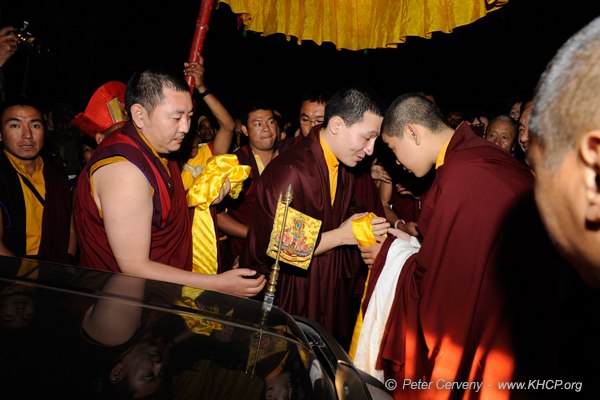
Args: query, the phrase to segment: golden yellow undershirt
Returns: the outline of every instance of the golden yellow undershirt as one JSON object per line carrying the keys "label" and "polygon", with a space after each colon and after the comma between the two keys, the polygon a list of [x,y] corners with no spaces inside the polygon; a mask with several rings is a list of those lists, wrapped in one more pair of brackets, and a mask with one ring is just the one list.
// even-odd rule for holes
{"label": "golden yellow undershirt", "polygon": [[263,171],[264,171],[265,167],[259,155],[258,155],[253,152],[253,154],[255,161],[257,165],[257,168],[259,172],[259,175],[262,175]]}
{"label": "golden yellow undershirt", "polygon": [[45,181],[43,175],[43,168],[44,164],[42,158],[38,156],[36,169],[31,176],[26,172],[25,168],[21,160],[15,156],[9,153],[5,150],[4,152],[14,168],[19,174],[20,182],[24,198],[26,216],[26,255],[37,255],[38,253],[41,240],[43,211],[44,207],[33,193],[25,184],[23,180],[29,178],[29,180],[37,190],[41,196],[45,199]]}
{"label": "golden yellow undershirt", "polygon": [[445,157],[448,146],[451,139],[451,137],[444,145],[438,154],[436,159],[436,163],[435,167],[436,169],[440,167],[444,164],[445,160]]}
{"label": "golden yellow undershirt", "polygon": [[320,143],[323,150],[326,163],[328,168],[329,174],[330,185],[331,201],[331,205],[333,205],[336,193],[338,175],[339,165],[339,161],[329,148],[323,138],[320,134]]}

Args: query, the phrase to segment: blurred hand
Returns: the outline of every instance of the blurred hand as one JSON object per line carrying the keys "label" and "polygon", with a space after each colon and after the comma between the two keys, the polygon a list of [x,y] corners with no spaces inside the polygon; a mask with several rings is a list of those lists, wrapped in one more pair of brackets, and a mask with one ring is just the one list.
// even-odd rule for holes
{"label": "blurred hand", "polygon": [[218,196],[211,204],[211,205],[215,205],[220,203],[229,193],[231,189],[231,184],[228,178],[226,180],[220,190],[220,192]]}
{"label": "blurred hand", "polygon": [[371,175],[372,179],[382,181],[386,183],[391,183],[392,181],[390,176],[383,166],[375,164],[374,163],[371,167]]}
{"label": "blurred hand", "polygon": [[188,63],[188,62],[184,63],[184,75],[193,77],[195,81],[194,85],[196,89],[200,92],[207,90],[204,84],[204,75],[203,58],[200,58],[198,62],[192,62]]}
{"label": "blurred hand", "polygon": [[398,183],[397,185],[396,183],[396,189],[399,194],[404,195],[408,195],[418,200],[420,199],[420,197],[415,195],[405,187]]}
{"label": "blurred hand", "polygon": [[390,224],[385,217],[374,217],[371,221],[372,229],[374,236],[382,236],[387,233],[387,231],[390,226]]}
{"label": "blurred hand", "polygon": [[407,242],[410,241],[410,235],[406,232],[402,230],[398,229],[390,228],[388,230],[388,234],[390,234],[396,237],[397,238],[407,241]]}
{"label": "blurred hand", "polygon": [[369,213],[358,213],[353,215],[342,223],[337,230],[343,245],[356,245],[358,244],[352,230],[352,220],[362,217],[367,215]]}
{"label": "blurred hand", "polygon": [[258,294],[264,287],[267,281],[265,277],[261,275],[257,275],[256,271],[246,268],[237,268],[222,273],[218,275],[219,281],[219,290],[228,293],[239,296],[252,297]]}
{"label": "blurred hand", "polygon": [[361,256],[366,265],[370,268],[374,262],[380,251],[382,244],[385,239],[385,236],[375,236],[377,244],[370,246],[358,246],[361,253]]}
{"label": "blurred hand", "polygon": [[7,26],[0,29],[0,67],[2,67],[5,63],[16,51],[18,47],[18,40],[16,35],[14,34],[15,28],[11,26]]}
{"label": "blurred hand", "polygon": [[417,222],[411,221],[412,222],[408,222],[402,226],[399,225],[398,228],[402,230],[412,236],[418,237],[420,234],[418,230],[418,226]]}

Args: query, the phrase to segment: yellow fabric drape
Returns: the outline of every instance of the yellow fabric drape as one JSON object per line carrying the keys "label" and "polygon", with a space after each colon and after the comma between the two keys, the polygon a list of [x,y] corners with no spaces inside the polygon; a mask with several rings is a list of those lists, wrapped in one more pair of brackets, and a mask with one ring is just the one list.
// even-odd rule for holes
{"label": "yellow fabric drape", "polygon": [[202,171],[194,180],[187,194],[188,207],[195,207],[192,229],[193,251],[193,272],[215,274],[217,270],[217,256],[216,249],[217,243],[214,228],[214,223],[209,208],[213,201],[217,198],[227,178],[231,184],[231,189],[229,195],[233,198],[237,198],[243,189],[243,182],[250,175],[251,167],[239,164],[238,157],[230,153],[211,157]]}
{"label": "yellow fabric drape", "polygon": [[[371,224],[371,219],[377,216],[371,212],[369,214],[363,217],[352,220],[352,231],[357,241],[360,246],[371,246],[377,243],[373,234]],[[362,310],[362,304],[365,298],[367,285],[368,285],[370,274],[370,269],[365,282],[365,289],[361,301],[361,305],[353,333],[351,344],[348,354],[353,361],[355,355],[359,337],[362,326],[363,317]]]}
{"label": "yellow fabric drape", "polygon": [[371,221],[374,218],[378,216],[370,211],[368,214],[362,217],[358,218],[352,220],[352,230],[355,238],[360,246],[371,246],[377,243],[372,230]]}
{"label": "yellow fabric drape", "polygon": [[[231,186],[229,196],[237,199],[243,188],[243,181],[249,177],[251,170],[250,166],[240,165],[236,155],[232,154],[223,154],[209,158],[201,173],[194,178],[187,195],[188,207],[195,207],[192,226],[193,273],[217,274],[217,241],[214,228],[214,224],[209,207],[218,196],[226,180],[229,179]],[[182,297],[180,303],[195,308],[195,299],[203,290],[185,285],[182,289]],[[208,334],[214,329],[218,329],[220,325],[198,323],[197,319],[184,317],[189,327],[197,333]]]}
{"label": "yellow fabric drape", "polygon": [[394,48],[406,41],[407,36],[430,38],[433,32],[451,32],[454,28],[469,24],[483,17],[489,12],[496,10],[507,4],[509,0],[313,0],[219,0],[230,6],[233,12],[240,15],[247,29],[267,35],[278,33],[285,34],[289,39],[292,35],[300,40],[311,40],[320,45],[324,42],[331,42],[339,49],[358,50],[372,48]]}

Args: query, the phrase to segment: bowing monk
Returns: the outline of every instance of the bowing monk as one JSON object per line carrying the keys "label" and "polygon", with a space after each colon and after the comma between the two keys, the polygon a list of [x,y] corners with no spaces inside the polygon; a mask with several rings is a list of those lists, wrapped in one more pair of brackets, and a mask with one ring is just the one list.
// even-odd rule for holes
{"label": "bowing monk", "polygon": [[[504,151],[476,135],[467,124],[460,124],[455,130],[448,125],[438,107],[423,95],[407,94],[396,99],[386,113],[382,126],[382,139],[394,153],[398,163],[418,177],[425,176],[435,165],[436,175],[431,187],[422,200],[422,209],[418,222],[422,243],[400,230],[390,230],[397,238],[391,235],[382,243],[361,249],[366,263],[373,264],[362,310],[364,318],[354,360],[358,367],[384,380],[394,378],[398,385],[393,393],[396,398],[454,398],[476,394],[490,398],[508,397],[509,391],[497,391],[497,382],[511,380],[513,367],[509,330],[502,322],[503,302],[496,276],[502,222],[514,205],[531,190],[533,178],[528,169]],[[440,387],[439,382],[451,382]]]}

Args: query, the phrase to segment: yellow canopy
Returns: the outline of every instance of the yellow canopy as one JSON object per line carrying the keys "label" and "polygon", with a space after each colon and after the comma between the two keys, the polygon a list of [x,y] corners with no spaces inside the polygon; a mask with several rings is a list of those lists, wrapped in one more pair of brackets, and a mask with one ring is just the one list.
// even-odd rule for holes
{"label": "yellow canopy", "polygon": [[433,32],[451,32],[454,28],[469,24],[506,4],[509,0],[219,0],[230,6],[233,12],[240,15],[247,29],[267,35],[278,33],[296,37],[299,41],[311,40],[320,45],[324,42],[331,42],[339,49],[358,50],[372,48],[394,48],[405,42],[408,35],[429,38]]}

